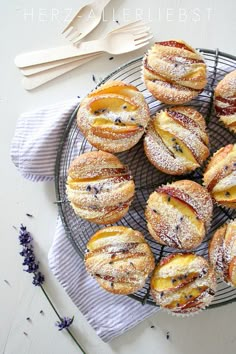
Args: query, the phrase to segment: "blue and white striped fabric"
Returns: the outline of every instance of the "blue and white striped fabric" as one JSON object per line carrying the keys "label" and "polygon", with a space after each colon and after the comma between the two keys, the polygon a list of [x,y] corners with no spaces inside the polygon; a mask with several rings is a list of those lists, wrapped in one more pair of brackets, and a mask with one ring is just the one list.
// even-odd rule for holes
{"label": "blue and white striped fabric", "polygon": [[[85,270],[83,262],[73,248],[65,234],[60,218],[58,218],[56,230],[52,246],[49,253],[49,265],[53,273],[64,288],[72,300],[101,338],[106,342],[123,333],[136,325],[141,321],[153,313],[157,311],[157,308],[147,305],[145,306],[126,296],[113,295],[106,292],[99,287],[94,279],[89,276]],[[46,181],[53,180],[54,168],[57,150],[68,119],[78,103],[78,100],[72,100],[46,107],[37,111],[22,114],[18,120],[14,137],[12,142],[11,153],[11,157],[13,162],[21,174],[26,178],[32,181]]]}

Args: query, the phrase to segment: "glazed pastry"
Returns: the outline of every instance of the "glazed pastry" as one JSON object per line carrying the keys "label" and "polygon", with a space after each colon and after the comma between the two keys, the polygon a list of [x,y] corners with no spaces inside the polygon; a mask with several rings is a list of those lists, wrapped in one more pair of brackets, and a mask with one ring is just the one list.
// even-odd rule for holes
{"label": "glazed pastry", "polygon": [[213,269],[203,257],[193,254],[173,254],[162,259],[155,269],[151,281],[151,293],[155,302],[163,308],[178,314],[185,314],[197,312],[210,304],[214,297],[216,289],[216,278]]}
{"label": "glazed pastry", "polygon": [[195,182],[188,180],[183,180],[158,187],[149,197],[145,213],[146,217],[148,230],[154,239],[161,244],[180,249],[187,250],[197,247],[202,241],[210,225],[212,216],[213,206],[211,198],[208,192],[200,185]]}
{"label": "glazed pastry", "polygon": [[82,101],[77,114],[77,122],[80,129],[90,143],[97,148],[102,150],[115,153],[127,150],[134,146],[138,142],[142,136],[149,120],[150,115],[148,106],[142,94],[136,87],[120,81],[110,81],[100,87],[91,93]]}
{"label": "glazed pastry", "polygon": [[223,147],[216,152],[211,159],[205,171],[204,176],[204,184],[213,197],[217,204],[227,207],[236,209],[236,144],[230,144],[224,147]]}
{"label": "glazed pastry", "polygon": [[100,230],[92,236],[87,245],[87,252],[85,255],[85,263],[87,271],[94,277],[101,287],[110,292],[118,294],[130,294],[135,292],[143,287],[148,276],[153,271],[155,264],[153,254],[148,244],[140,232],[123,226],[114,226]]}
{"label": "glazed pastry", "polygon": [[67,186],[67,195],[72,207],[76,213],[82,218],[98,224],[107,224],[115,222],[119,220],[127,213],[135,192],[135,186],[132,177],[128,168],[122,164],[117,157],[109,153],[101,151],[93,151],[82,154],[73,161],[68,171]]}
{"label": "glazed pastry", "polygon": [[144,140],[144,148],[146,155],[151,163],[158,169],[167,174],[178,175],[188,173],[200,166],[209,155],[208,142],[208,136],[205,130],[206,128],[205,121],[202,115],[191,107],[177,106],[157,113],[150,123]]}
{"label": "glazed pastry", "polygon": [[234,71],[228,74],[220,81],[216,87],[214,92],[215,96],[215,108],[217,115],[220,119],[225,125],[227,127],[232,131],[236,133],[236,69]]}
{"label": "glazed pastry", "polygon": [[209,256],[210,262],[219,276],[232,286],[236,287],[236,219],[224,225],[217,230],[214,235],[209,245]]}
{"label": "glazed pastry", "polygon": [[170,41],[156,42],[144,57],[143,64],[143,76],[144,82],[148,90],[161,102],[169,104],[181,104],[190,101],[200,93],[204,88],[207,82],[206,67],[204,60],[201,54],[182,40],[168,40]]}

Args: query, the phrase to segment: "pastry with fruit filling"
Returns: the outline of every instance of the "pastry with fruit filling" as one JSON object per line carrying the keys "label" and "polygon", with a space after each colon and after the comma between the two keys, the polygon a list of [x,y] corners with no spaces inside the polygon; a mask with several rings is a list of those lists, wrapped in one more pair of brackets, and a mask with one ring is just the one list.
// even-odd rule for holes
{"label": "pastry with fruit filling", "polygon": [[160,263],[156,266],[151,279],[151,293],[154,300],[161,307],[177,314],[185,314],[197,312],[210,304],[214,297],[216,289],[216,278],[213,269],[203,257],[193,254],[173,254],[162,259]]}
{"label": "pastry with fruit filling", "polygon": [[226,207],[236,209],[236,144],[230,144],[224,147],[223,147],[216,152],[211,159],[204,173],[204,184],[216,202],[218,204]]}
{"label": "pastry with fruit filling", "polygon": [[231,286],[236,287],[236,219],[219,228],[214,234],[212,239],[209,245],[209,256],[210,262],[219,276],[224,279],[224,281],[231,285]]}
{"label": "pastry with fruit filling", "polygon": [[218,84],[215,89],[214,96],[215,109],[217,115],[227,128],[236,133],[236,69],[234,71],[226,75]]}
{"label": "pastry with fruit filling", "polygon": [[77,215],[86,220],[99,224],[107,224],[115,222],[119,220],[127,213],[135,192],[135,187],[134,182],[128,167],[123,165],[117,157],[109,153],[101,151],[93,151],[82,154],[73,161],[68,171],[67,186],[67,195],[72,207]]}
{"label": "pastry with fruit filling", "polygon": [[181,40],[168,40],[170,41],[156,42],[144,57],[143,62],[143,77],[145,85],[152,95],[162,102],[169,104],[179,104],[187,102],[191,100],[199,94],[204,88],[207,82],[206,65],[202,56],[202,55],[188,44]]}
{"label": "pastry with fruit filling", "polygon": [[150,121],[144,141],[144,147],[146,155],[151,163],[158,169],[165,173],[176,175],[186,174],[201,166],[209,155],[208,145],[209,141],[206,131],[206,125],[203,116],[193,108],[184,106],[177,106],[157,113],[155,117]]}
{"label": "pastry with fruit filling", "polygon": [[92,145],[101,150],[115,153],[127,150],[134,146],[140,139],[144,132],[150,117],[149,109],[143,95],[135,86],[119,81],[110,81],[98,88],[83,99],[77,114],[77,122],[78,126],[89,142]]}
{"label": "pastry with fruit filling", "polygon": [[201,244],[207,230],[209,229],[212,217],[213,205],[210,195],[202,186],[195,182],[188,180],[182,180],[176,182],[158,187],[149,197],[145,213],[148,229],[153,238],[160,243],[174,248],[186,250],[192,249]]}
{"label": "pastry with fruit filling", "polygon": [[112,293],[119,294],[130,294],[135,292],[143,287],[147,278],[154,268],[155,264],[154,257],[148,244],[140,232],[123,226],[112,226],[98,231],[92,236],[87,245],[87,252],[85,255],[85,265],[87,270],[96,280],[102,288]]}

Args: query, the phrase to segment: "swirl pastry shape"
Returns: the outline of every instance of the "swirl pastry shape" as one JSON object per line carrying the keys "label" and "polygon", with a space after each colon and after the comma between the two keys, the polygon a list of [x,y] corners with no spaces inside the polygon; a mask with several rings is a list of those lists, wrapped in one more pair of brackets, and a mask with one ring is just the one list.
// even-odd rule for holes
{"label": "swirl pastry shape", "polygon": [[218,84],[215,89],[214,96],[215,109],[217,115],[227,128],[236,133],[236,69],[234,71],[226,75]]}
{"label": "swirl pastry shape", "polygon": [[200,53],[182,40],[168,40],[170,41],[156,42],[144,57],[143,62],[143,77],[145,85],[152,95],[162,102],[169,104],[181,104],[189,101],[198,95],[204,88],[207,82],[206,65]]}
{"label": "swirl pastry shape", "polygon": [[165,173],[175,175],[179,175],[191,172],[201,165],[209,155],[208,143],[209,141],[206,131],[206,126],[205,121],[202,115],[194,109],[190,107],[181,106],[177,106],[157,113],[155,117],[151,121],[148,126],[147,132],[144,139],[144,148],[146,155],[151,163],[158,169]]}
{"label": "swirl pastry shape", "polygon": [[204,173],[203,180],[204,178],[204,184],[212,196],[216,203],[226,207],[236,209],[236,144],[230,144],[224,147],[223,147],[216,152],[211,159]]}
{"label": "swirl pastry shape", "polygon": [[153,254],[148,244],[140,232],[123,226],[112,226],[99,231],[92,236],[87,245],[87,252],[85,255],[85,265],[87,270],[96,280],[102,288],[110,292],[118,294],[130,294],[135,292],[143,287],[148,276],[153,271],[155,264]]}
{"label": "swirl pastry shape", "polygon": [[209,245],[209,258],[210,262],[214,268],[218,275],[220,275],[223,280],[232,286],[236,287],[236,220],[234,220],[226,224],[221,227],[215,232],[211,241]]}
{"label": "swirl pastry shape", "polygon": [[84,219],[99,224],[107,224],[115,222],[119,220],[127,213],[135,192],[135,186],[129,169],[121,163],[117,157],[109,153],[101,151],[93,151],[82,154],[73,161],[68,171],[67,186],[67,195],[72,207],[77,215]]}
{"label": "swirl pastry shape", "polygon": [[151,294],[156,303],[165,309],[178,314],[185,314],[197,312],[210,304],[214,297],[216,289],[216,277],[213,269],[203,257],[193,254],[183,254],[173,254],[162,259],[155,269],[151,281]]}
{"label": "swirl pastry shape", "polygon": [[155,240],[160,243],[174,248],[186,250],[195,248],[201,243],[207,230],[209,229],[212,217],[213,205],[210,195],[202,186],[195,182],[188,180],[181,180],[176,182],[158,187],[149,197],[145,213],[147,222],[147,226],[150,233]]}
{"label": "swirl pastry shape", "polygon": [[110,81],[98,88],[83,99],[77,114],[77,122],[78,126],[89,142],[92,145],[101,150],[115,153],[127,150],[134,146],[138,142],[142,136],[149,120],[150,114],[148,106],[142,94],[136,87],[120,81]]}

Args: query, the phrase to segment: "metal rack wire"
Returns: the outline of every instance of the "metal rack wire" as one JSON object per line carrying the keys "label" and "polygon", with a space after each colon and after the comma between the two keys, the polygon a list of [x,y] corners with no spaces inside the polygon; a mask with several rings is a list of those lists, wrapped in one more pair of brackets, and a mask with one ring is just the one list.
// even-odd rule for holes
{"label": "metal rack wire", "polygon": [[[68,237],[79,256],[83,257],[89,239],[101,226],[88,222],[76,216],[67,199],[65,187],[68,169],[74,157],[83,153],[94,149],[80,133],[76,124],[76,115],[78,106],[71,117],[66,129],[58,151],[55,169],[55,186],[59,213]],[[118,154],[122,162],[128,165],[133,174],[136,186],[136,195],[128,214],[116,224],[132,227],[142,232],[150,245],[157,261],[163,256],[176,252],[174,249],[162,246],[152,239],[147,230],[144,214],[144,210],[148,197],[158,185],[173,181],[173,177],[157,171],[148,161],[143,151],[143,145],[141,141],[129,151]],[[197,108],[206,118],[210,140],[210,149],[212,153],[228,143],[235,143],[235,138],[233,134],[223,127],[215,116],[213,110],[213,89],[216,83],[224,77],[226,73],[236,69],[236,57],[216,50],[200,49],[204,57],[208,68],[208,85],[200,95],[188,104]],[[121,80],[134,85],[143,93],[150,108],[152,114],[166,106],[154,98],[146,89],[140,77],[140,69],[142,61],[142,56],[122,66],[106,77],[98,86],[109,80]],[[200,246],[193,251],[198,254],[207,257],[208,242],[217,228],[228,220],[236,217],[236,211],[228,210],[215,206],[211,229]],[[218,287],[216,295],[211,307],[219,306],[236,300],[236,290],[218,279]],[[145,287],[136,293],[130,296],[134,299],[146,304],[156,305],[149,294],[149,281],[147,281]],[[188,175],[175,178],[180,179],[187,178],[201,183],[202,170],[198,170]]]}

